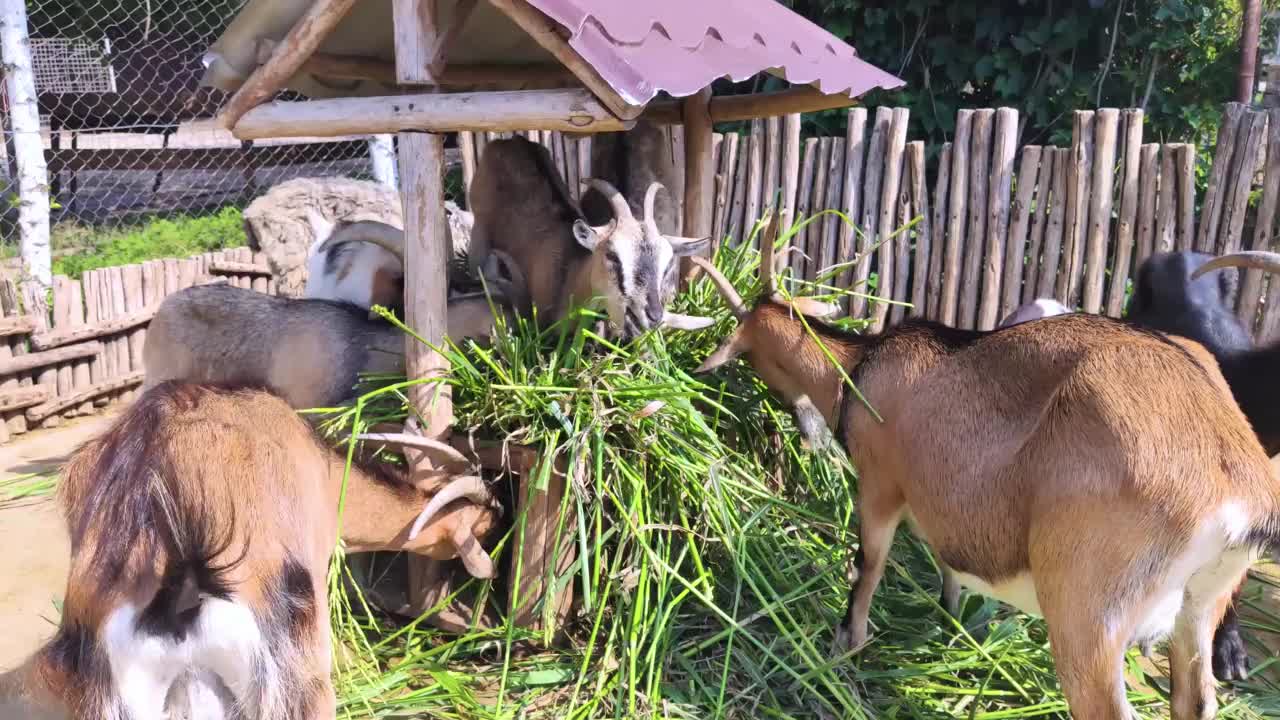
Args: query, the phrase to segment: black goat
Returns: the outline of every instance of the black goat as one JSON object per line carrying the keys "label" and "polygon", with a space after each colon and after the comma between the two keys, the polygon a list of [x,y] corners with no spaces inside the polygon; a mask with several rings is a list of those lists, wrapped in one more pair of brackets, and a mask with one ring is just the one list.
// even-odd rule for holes
{"label": "black goat", "polygon": [[[1269,456],[1280,454],[1280,384],[1273,375],[1280,366],[1280,343],[1255,348],[1251,334],[1229,304],[1238,286],[1238,268],[1251,267],[1280,273],[1280,255],[1251,251],[1217,257],[1203,253],[1184,251],[1151,255],[1140,267],[1125,320],[1145,328],[1188,338],[1201,344],[1214,356],[1236,400]],[[1213,670],[1220,680],[1245,679],[1249,665],[1247,653],[1239,633],[1236,606],[1242,582],[1214,637]]]}

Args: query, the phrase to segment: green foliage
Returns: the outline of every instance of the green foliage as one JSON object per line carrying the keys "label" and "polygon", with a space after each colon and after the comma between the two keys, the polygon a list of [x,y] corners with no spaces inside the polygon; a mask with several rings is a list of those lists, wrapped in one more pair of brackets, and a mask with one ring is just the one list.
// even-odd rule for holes
{"label": "green foliage", "polygon": [[[1090,7],[1090,0],[1025,0],[991,3],[978,0],[903,0],[894,4],[862,0],[793,0],[794,8],[855,46],[861,57],[907,81],[905,90],[866,97],[867,105],[891,104],[911,107],[915,135],[938,142],[949,138],[958,108],[1009,106],[1018,108],[1026,124],[1021,142],[1067,144],[1070,136],[1071,111],[1095,107],[1146,107],[1148,137],[1211,145],[1223,103],[1233,98],[1239,56],[1240,0],[1108,0],[1099,8]],[[829,113],[818,121],[828,133],[839,128],[841,114]],[[1266,11],[1280,6],[1278,0],[1264,0]],[[1262,38],[1266,44],[1274,34],[1264,26]]]}
{"label": "green foliage", "polygon": [[240,209],[229,206],[207,215],[186,215],[173,218],[152,219],[136,226],[106,231],[100,231],[64,223],[55,227],[54,250],[84,244],[83,249],[57,258],[53,264],[53,273],[78,278],[87,270],[136,263],[159,258],[183,258],[210,251],[244,246],[245,239]]}

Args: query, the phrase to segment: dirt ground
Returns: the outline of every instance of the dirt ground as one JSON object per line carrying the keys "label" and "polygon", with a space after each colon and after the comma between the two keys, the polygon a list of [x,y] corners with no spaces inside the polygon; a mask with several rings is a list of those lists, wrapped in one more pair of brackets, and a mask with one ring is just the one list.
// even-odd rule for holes
{"label": "dirt ground", "polygon": [[[0,628],[0,672],[17,665],[53,633],[58,614],[55,604],[63,596],[70,545],[64,523],[51,497],[43,497],[0,508]],[[55,429],[36,431],[0,448],[0,479],[31,473],[55,472],[72,452],[103,429],[110,421],[114,412],[79,419]]]}

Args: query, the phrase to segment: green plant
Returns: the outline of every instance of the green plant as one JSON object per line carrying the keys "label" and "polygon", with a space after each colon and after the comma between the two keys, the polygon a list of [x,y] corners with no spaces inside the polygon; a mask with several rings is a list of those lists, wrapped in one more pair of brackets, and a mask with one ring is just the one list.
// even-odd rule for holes
{"label": "green plant", "polygon": [[151,219],[135,226],[99,232],[72,224],[68,228],[66,223],[55,226],[54,247],[81,246],[77,251],[55,258],[53,272],[78,278],[87,270],[141,262],[159,258],[183,258],[210,251],[243,246],[246,240],[239,208],[228,206],[206,215],[184,215],[171,218]]}
{"label": "green plant", "polygon": [[[745,365],[736,362],[707,377],[690,373],[733,327],[733,321],[710,283],[702,278],[677,298],[676,310],[716,316],[718,324],[702,333],[651,333],[622,348],[595,335],[589,311],[542,332],[524,320],[497,331],[491,348],[450,345],[440,348],[452,367],[445,378],[408,382],[400,378],[371,379],[373,389],[325,424],[335,435],[405,417],[409,386],[442,382],[451,386],[457,427],[535,447],[545,458],[535,477],[545,477],[555,456],[580,469],[560,510],[572,533],[576,556],[566,578],[581,603],[562,643],[507,625],[450,636],[417,622],[402,626],[368,609],[359,594],[343,594],[339,580],[349,571],[339,558],[331,581],[335,639],[343,659],[338,676],[340,717],[569,718],[1003,718],[1066,717],[1043,622],[970,596],[959,624],[938,607],[936,567],[922,544],[903,532],[873,606],[873,642],[858,655],[829,656],[830,628],[840,617],[847,596],[846,563],[855,544],[856,476],[839,455],[814,455],[800,448],[789,411],[774,400]],[[1280,689],[1269,676],[1259,674],[1223,700],[1222,717],[1244,719],[1280,711]],[[1143,717],[1168,717],[1167,681],[1130,654],[1131,698]],[[750,301],[759,255],[746,244],[719,250],[717,264]],[[468,584],[501,615],[505,605],[500,584],[473,580]],[[518,535],[496,538],[497,553],[512,554]],[[1280,632],[1280,621],[1254,625],[1253,632]]]}

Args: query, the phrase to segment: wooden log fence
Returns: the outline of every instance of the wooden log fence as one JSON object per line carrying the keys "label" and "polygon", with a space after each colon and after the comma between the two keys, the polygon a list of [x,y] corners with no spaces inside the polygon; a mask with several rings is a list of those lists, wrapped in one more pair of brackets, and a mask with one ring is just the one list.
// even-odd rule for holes
{"label": "wooden log fence", "polygon": [[144,378],[143,355],[146,327],[164,297],[192,285],[222,282],[271,294],[277,294],[265,257],[244,247],[183,259],[169,259],[87,271],[79,281],[57,276],[51,292],[51,304],[9,279],[0,279],[0,410],[0,443],[33,428],[57,426],[65,418],[89,414],[115,400],[128,400]]}

